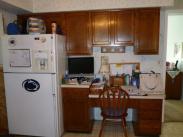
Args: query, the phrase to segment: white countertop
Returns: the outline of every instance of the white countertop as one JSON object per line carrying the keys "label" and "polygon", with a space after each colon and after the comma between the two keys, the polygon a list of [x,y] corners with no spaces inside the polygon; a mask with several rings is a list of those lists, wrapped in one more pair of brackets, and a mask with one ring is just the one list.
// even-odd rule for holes
{"label": "white countertop", "polygon": [[89,88],[90,85],[88,84],[63,84],[62,83],[61,88]]}
{"label": "white countertop", "polygon": [[[130,95],[130,98],[133,99],[165,99],[165,95],[163,94],[161,95],[148,95],[144,96],[140,95]],[[91,94],[90,93],[89,98],[98,98],[99,96],[100,95]]]}
{"label": "white countertop", "polygon": [[[165,99],[165,92],[161,91],[152,91],[154,92],[150,91],[152,92],[146,91],[142,91],[139,89],[135,87],[131,86],[122,86],[122,90],[123,89],[129,93],[130,94],[130,98],[135,99]],[[61,87],[64,88],[89,88],[90,85],[86,84],[62,84]],[[90,93],[89,98],[97,98],[100,96],[97,94],[91,94]]]}

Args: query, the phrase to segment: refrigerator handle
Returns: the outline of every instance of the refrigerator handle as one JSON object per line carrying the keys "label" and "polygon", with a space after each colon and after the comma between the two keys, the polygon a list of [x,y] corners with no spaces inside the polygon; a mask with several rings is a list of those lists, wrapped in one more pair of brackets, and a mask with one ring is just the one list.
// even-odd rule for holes
{"label": "refrigerator handle", "polygon": [[52,74],[52,95],[55,96],[56,96],[56,95],[57,91],[56,93],[57,89],[56,78],[56,74]]}

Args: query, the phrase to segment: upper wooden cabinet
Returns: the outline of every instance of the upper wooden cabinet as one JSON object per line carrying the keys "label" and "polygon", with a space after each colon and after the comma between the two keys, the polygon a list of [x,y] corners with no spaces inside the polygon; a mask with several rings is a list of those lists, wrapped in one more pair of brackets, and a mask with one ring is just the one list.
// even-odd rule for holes
{"label": "upper wooden cabinet", "polygon": [[66,44],[67,52],[69,55],[90,54],[91,54],[91,48],[92,50],[90,39],[89,28],[90,24],[89,17],[89,13],[87,12],[74,12],[72,13],[66,13],[65,15],[66,33]]}
{"label": "upper wooden cabinet", "polygon": [[135,14],[135,45],[134,50],[136,54],[158,54],[159,48],[159,12],[159,8],[150,8],[146,9],[136,9]]}
{"label": "upper wooden cabinet", "polygon": [[123,10],[121,11],[105,11],[93,12],[91,13],[92,31],[92,44],[95,45],[109,46],[112,45],[132,45],[134,41],[134,11],[132,10]]}
{"label": "upper wooden cabinet", "polygon": [[159,8],[146,8],[140,9],[127,9],[112,11],[90,11],[74,12],[42,13],[22,15],[18,15],[18,23],[23,26],[25,33],[26,26],[26,22],[28,17],[38,17],[42,18],[45,22],[47,30],[46,33],[51,33],[51,22],[56,21],[58,25],[60,25],[64,34],[66,35],[66,49],[68,55],[87,55],[92,54],[92,45],[95,46],[134,46],[134,50],[135,54],[158,54],[159,48],[159,28],[160,20],[159,18],[160,12]]}
{"label": "upper wooden cabinet", "polygon": [[112,26],[113,24],[113,30],[114,44],[117,45],[132,45],[134,42],[134,10],[121,10],[123,11],[119,11],[113,12],[113,20],[111,24]]}
{"label": "upper wooden cabinet", "polygon": [[105,12],[106,11],[102,12],[92,12],[91,15],[92,32],[92,44],[95,45],[107,45],[111,44],[111,31],[110,20],[111,22],[110,17],[110,12]]}

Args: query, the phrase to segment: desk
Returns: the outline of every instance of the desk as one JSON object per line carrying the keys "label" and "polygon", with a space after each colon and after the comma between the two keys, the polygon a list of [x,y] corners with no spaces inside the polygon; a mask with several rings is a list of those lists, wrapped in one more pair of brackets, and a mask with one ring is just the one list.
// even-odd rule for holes
{"label": "desk", "polygon": [[[91,132],[92,130],[92,124],[93,126],[92,117],[93,114],[92,109],[94,107],[99,107],[99,105],[98,94],[89,94],[89,90],[88,87],[84,86],[71,87],[67,86],[62,86],[63,102],[64,123],[64,127],[66,131],[70,131]],[[164,96],[165,95],[150,95],[146,96],[130,96],[130,100],[128,104],[128,108],[133,108],[133,120],[132,118],[135,135],[148,135],[146,136],[155,135],[159,135],[161,132],[162,111],[162,107]]]}

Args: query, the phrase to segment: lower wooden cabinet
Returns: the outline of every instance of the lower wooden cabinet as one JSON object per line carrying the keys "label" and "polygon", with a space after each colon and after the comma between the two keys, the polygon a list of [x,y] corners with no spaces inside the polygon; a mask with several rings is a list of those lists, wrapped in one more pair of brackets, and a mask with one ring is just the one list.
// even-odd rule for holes
{"label": "lower wooden cabinet", "polygon": [[89,105],[88,99],[89,89],[87,88],[62,88],[63,103],[63,107],[64,125],[64,130],[67,131],[87,132],[91,132],[92,130],[93,121],[92,118],[93,113],[92,108],[90,110]]}
{"label": "lower wooden cabinet", "polygon": [[[92,98],[88,99],[89,89],[87,88],[62,88],[63,102],[64,125],[65,131],[86,132],[90,132],[92,131],[93,119],[93,113],[92,108],[95,107],[99,107],[100,105],[98,98]],[[136,136],[158,136],[161,134],[162,118],[162,105],[163,99],[130,99],[128,106],[129,108],[133,108],[133,123],[134,131]]]}
{"label": "lower wooden cabinet", "polygon": [[165,89],[166,93],[166,99],[177,99],[177,100],[181,99],[182,93],[182,72],[181,72],[174,78],[171,77],[168,73],[167,71],[166,76],[166,85]]}
{"label": "lower wooden cabinet", "polygon": [[139,100],[138,104],[138,108],[134,110],[133,115],[133,123],[135,135],[141,135],[139,136],[150,135],[160,135],[161,133],[162,114],[162,100],[154,99],[146,99],[142,100]]}

